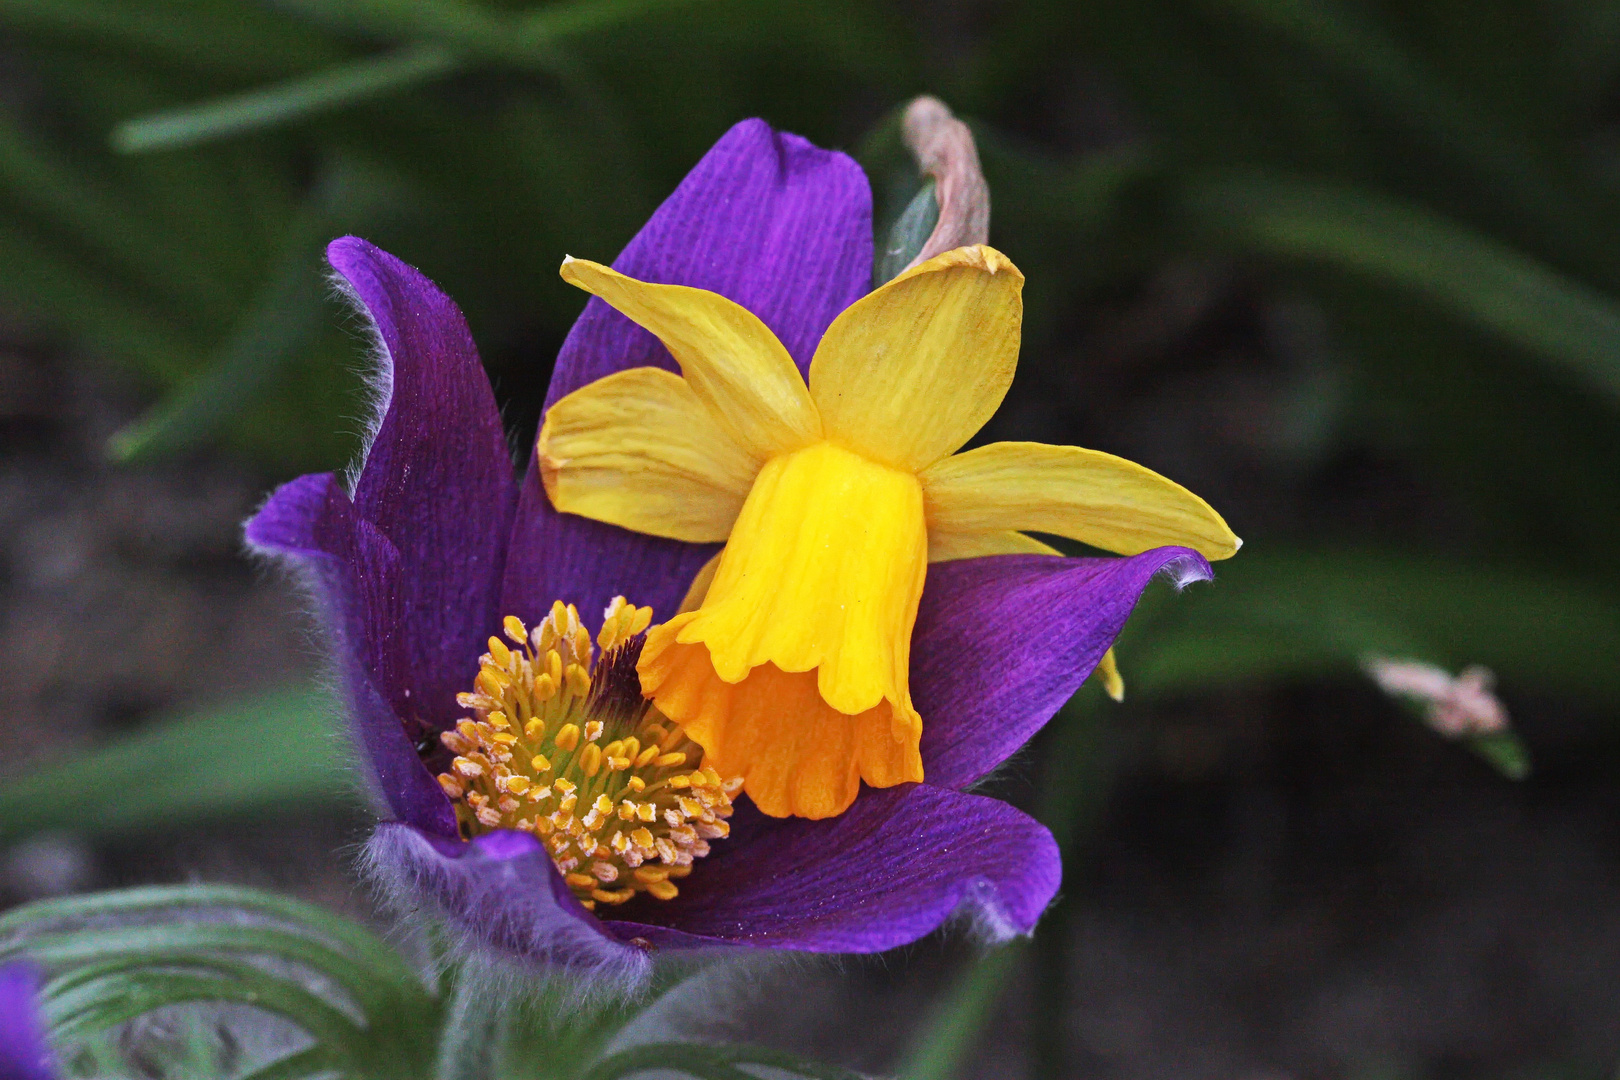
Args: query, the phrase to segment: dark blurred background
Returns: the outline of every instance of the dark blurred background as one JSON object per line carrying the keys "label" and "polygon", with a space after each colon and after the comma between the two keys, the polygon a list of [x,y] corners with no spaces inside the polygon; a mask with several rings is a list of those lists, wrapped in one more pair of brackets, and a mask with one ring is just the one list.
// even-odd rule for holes
{"label": "dark blurred background", "polygon": [[[422,268],[464,307],[519,450],[532,438],[553,355],[584,299],[555,276],[564,252],[607,261],[726,127],[751,115],[855,154],[869,170],[884,230],[919,185],[898,138],[897,111],[916,93],[935,93],[973,125],[993,197],[992,240],[1027,273],[1027,319],[1017,384],[986,436],[1076,443],[1131,457],[1187,485],[1219,508],[1247,543],[1210,586],[1150,592],[1119,645],[1124,704],[1089,686],[995,782],[995,790],[1041,814],[1066,843],[1066,887],[1032,944],[984,960],[954,934],[879,959],[761,974],[797,1005],[743,1013],[748,1036],[904,1077],[1102,1077],[1213,1080],[1611,1077],[1620,1061],[1620,614],[1613,552],[1620,516],[1620,2],[1421,0],[1010,0],[942,3],[773,0],[0,0],[0,891],[6,901],[151,880],[227,880],[285,888],[354,914],[373,911],[347,860],[365,825],[299,597],[241,556],[238,524],[276,482],[347,461],[363,414],[354,320],[326,295],[320,251],[332,236],[357,231]],[[1448,740],[1362,672],[1369,655],[1494,670],[1511,732]]]}

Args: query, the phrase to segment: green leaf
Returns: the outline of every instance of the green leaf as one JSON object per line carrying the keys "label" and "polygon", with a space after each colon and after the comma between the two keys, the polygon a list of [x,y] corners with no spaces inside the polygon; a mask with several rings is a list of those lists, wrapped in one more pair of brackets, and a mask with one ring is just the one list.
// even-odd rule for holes
{"label": "green leaf", "polygon": [[401,987],[414,986],[416,980],[401,972],[378,968],[361,957],[355,957],[309,933],[260,925],[241,925],[198,921],[169,924],[99,928],[92,933],[72,932],[30,937],[8,948],[6,952],[25,951],[33,960],[53,968],[113,965],[110,971],[128,967],[199,964],[216,955],[254,954],[274,957],[318,971],[344,989],[371,1016],[395,1002]]}
{"label": "green leaf", "polygon": [[325,324],[324,291],[314,258],[294,260],[271,280],[212,368],[166,397],[146,413],[110,437],[107,449],[110,459],[124,463],[142,461],[189,448],[217,433],[263,392],[295,356],[311,345]]}
{"label": "green leaf", "polygon": [[160,316],[126,294],[102,272],[67,253],[51,241],[24,233],[24,222],[0,220],[0,259],[8,269],[1,287],[9,300],[21,308],[39,310],[53,320],[70,324],[90,345],[150,368],[188,352],[188,346],[178,340]]}
{"label": "green leaf", "polygon": [[153,1010],[183,1003],[234,1002],[280,1015],[318,1039],[322,1054],[286,1065],[287,1069],[307,1068],[314,1061],[341,1062],[345,1072],[376,1077],[414,1077],[432,1057],[444,1012],[412,967],[366,928],[321,909],[270,893],[231,887],[184,886],[147,888],[34,903],[0,916],[1,955],[25,954],[52,973],[41,993],[57,1039],[84,1039]]}
{"label": "green leaf", "polygon": [[939,207],[935,192],[936,182],[930,177],[907,205],[893,225],[886,241],[879,251],[874,270],[874,286],[884,284],[900,274],[922,250],[938,221]]}
{"label": "green leaf", "polygon": [[199,970],[177,970],[148,965],[111,974],[58,994],[48,983],[41,993],[42,1010],[55,1038],[66,1041],[82,1039],[151,1012],[179,1004],[232,1003],[251,1005],[286,1018],[328,1047],[339,1047],[355,1058],[364,1057],[365,1029],[319,996],[249,963],[215,960]]}
{"label": "green leaf", "polygon": [[563,38],[597,31],[675,9],[694,6],[703,0],[574,0],[535,7],[517,18],[512,49],[519,52],[550,44]]}
{"label": "green leaf", "polygon": [[[69,830],[94,836],[162,828],[266,809],[304,809],[357,801],[341,740],[341,706],[324,690],[282,689],[150,727],[134,735],[10,778],[0,788],[0,839],[12,839],[41,831]],[[62,799],[63,790],[76,793],[73,799]]]}
{"label": "green leaf", "polygon": [[126,921],[147,917],[173,921],[191,910],[218,910],[275,920],[342,947],[348,955],[359,958],[382,979],[402,986],[415,985],[417,974],[387,943],[359,924],[303,901],[261,890],[235,886],[183,885],[142,887],[33,902],[0,915],[0,938],[42,931],[57,924],[96,921]]}
{"label": "green leaf", "polygon": [[1235,247],[1274,258],[1310,262],[1373,278],[1389,286],[1420,295],[1452,315],[1501,336],[1610,395],[1620,395],[1620,308],[1612,299],[1546,265],[1420,206],[1340,184],[1289,179],[1257,172],[1232,172],[1200,176],[1189,182],[1184,203],[1194,218]]}
{"label": "green leaf", "polygon": [[[1620,653],[1620,626],[1613,597],[1589,580],[1540,569],[1443,556],[1367,551],[1282,551],[1251,547],[1217,569],[1216,588],[1196,586],[1167,605],[1151,593],[1119,642],[1132,695],[1150,697],[1198,691],[1225,684],[1246,684],[1357,673],[1368,654],[1420,657],[1449,670],[1482,663],[1495,671],[1508,688],[1548,688],[1593,702],[1620,703],[1620,675],[1611,659]],[[1462,743],[1511,779],[1523,779],[1530,770],[1529,752],[1515,733],[1465,738]]]}

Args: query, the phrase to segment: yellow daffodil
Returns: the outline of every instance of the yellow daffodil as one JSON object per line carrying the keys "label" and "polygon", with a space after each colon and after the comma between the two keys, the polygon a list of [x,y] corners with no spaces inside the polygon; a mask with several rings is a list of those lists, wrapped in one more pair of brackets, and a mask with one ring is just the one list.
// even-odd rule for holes
{"label": "yellow daffodil", "polygon": [[910,640],[929,562],[1003,553],[1053,552],[1018,529],[1053,534],[1126,555],[1176,543],[1216,560],[1234,554],[1240,542],[1213,508],[1179,485],[1119,457],[1074,447],[1006,441],[955,454],[997,410],[1014,376],[1020,336],[1023,276],[1001,252],[980,244],[947,252],[912,269],[855,302],[831,324],[814,354],[807,384],[786,349],[758,317],[718,294],[690,287],[644,283],[583,259],[564,261],[564,279],[598,296],[664,341],[683,375],[652,368],[624,370],[567,395],[550,409],[538,441],[545,488],[555,508],[650,534],[691,542],[726,542],[699,604],[650,630],[638,667],[644,692],[697,743],[720,773],[744,777],[746,793],[770,816],[832,817],[851,805],[862,780],[878,788],[924,779],[918,746],[924,722],[911,703],[908,682]]}

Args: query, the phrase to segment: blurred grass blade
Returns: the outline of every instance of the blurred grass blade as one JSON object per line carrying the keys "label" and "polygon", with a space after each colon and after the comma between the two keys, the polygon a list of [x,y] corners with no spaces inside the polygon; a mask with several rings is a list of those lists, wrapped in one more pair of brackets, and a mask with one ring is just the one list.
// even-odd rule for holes
{"label": "blurred grass blade", "polygon": [[1091,834],[1101,815],[1115,779],[1118,750],[1111,721],[1113,702],[1103,703],[1099,688],[1088,681],[1053,718],[1047,729],[1048,746],[1043,753],[1048,761],[1062,764],[1051,769],[1062,776],[1049,776],[1036,809],[1036,818],[1051,831],[1061,851],[1067,854],[1075,842]]}
{"label": "blurred grass blade", "polygon": [[214,3],[209,0],[165,0],[161,3],[130,4],[127,0],[0,0],[0,21],[11,35],[70,45],[91,44],[120,59],[154,59],[191,70],[270,75],[335,59],[331,45],[281,16],[271,4]]}
{"label": "blurred grass blade", "polygon": [[1491,668],[1499,677],[1527,687],[1553,688],[1590,701],[1620,703],[1620,625],[1613,596],[1588,578],[1514,566],[1389,551],[1291,551],[1275,549],[1250,551],[1220,568],[1217,589],[1190,590],[1153,618],[1133,619],[1122,638],[1121,653],[1131,659],[1131,694],[1152,696],[1195,691],[1222,683],[1253,683],[1359,671],[1360,658],[1370,652],[1421,656],[1452,670],[1475,662]]}
{"label": "blurred grass blade", "polygon": [[[551,46],[560,38],[610,26],[694,0],[580,0],[576,3],[551,5],[513,21],[485,19],[431,5],[398,6],[340,5],[335,9],[337,22],[357,27],[380,21],[382,31],[425,33],[441,39],[418,41],[381,55],[362,58],[258,90],[126,121],[113,130],[110,144],[121,153],[139,153],[175,149],[292,122],[426,83],[462,69],[473,56],[544,68],[551,66]],[[289,4],[309,16],[332,22],[316,4]]]}
{"label": "blurred grass blade", "polygon": [[1288,179],[1256,172],[1229,172],[1193,180],[1186,194],[1186,206],[1200,223],[1241,248],[1275,258],[1307,261],[1364,276],[1421,296],[1463,320],[1493,332],[1611,395],[1620,395],[1620,306],[1595,290],[1462,225],[1415,205],[1346,186]]}
{"label": "blurred grass blade", "polygon": [[356,167],[340,162],[323,176],[288,229],[281,256],[269,280],[211,367],[109,438],[108,455],[114,461],[129,463],[185,449],[215,434],[254,402],[288,365],[312,346],[329,319],[325,297],[324,248],[334,235],[377,220],[386,211],[380,186]]}
{"label": "blurred grass blade", "polygon": [[137,153],[180,148],[215,139],[279,125],[414,86],[446,75],[460,67],[461,59],[442,45],[428,43],[408,46],[389,53],[341,64],[311,75],[212,102],[190,106],[128,121],[118,126],[110,137],[113,148],[123,153]]}
{"label": "blurred grass blade", "polygon": [[323,689],[277,690],[155,726],[134,735],[7,779],[0,787],[0,841],[44,831],[66,830],[96,835],[165,828],[268,809],[318,807],[357,801],[340,741],[334,738],[341,713],[337,702]]}
{"label": "blurred grass blade", "polygon": [[387,39],[426,41],[448,46],[470,58],[498,60],[524,67],[545,62],[544,51],[561,39],[620,25],[668,9],[691,5],[699,0],[577,0],[543,4],[504,18],[472,5],[424,0],[277,0],[277,9],[335,31]]}
{"label": "blurred grass blade", "polygon": [[1019,943],[1000,948],[979,960],[958,978],[930,1021],[921,1028],[893,1074],[898,1080],[950,1080],[961,1073],[968,1057],[993,1018],[1007,984],[1028,947]]}
{"label": "blurred grass blade", "polygon": [[8,202],[5,215],[27,230],[54,239],[70,259],[75,252],[94,253],[94,261],[108,267],[127,283],[124,291],[160,296],[163,303],[214,311],[227,309],[234,299],[228,285],[217,271],[174,255],[173,236],[96,183],[22,125],[0,115],[0,196]]}
{"label": "blurred grass blade", "polygon": [[126,464],[185,449],[216,433],[248,404],[298,355],[314,341],[325,322],[326,312],[319,264],[313,252],[306,258],[292,261],[273,279],[215,365],[110,437],[107,450],[110,459]]}
{"label": "blurred grass blade", "polygon": [[1327,69],[1340,71],[1395,121],[1420,131],[1425,147],[1453,154],[1525,217],[1555,234],[1567,249],[1604,257],[1594,246],[1596,215],[1574,198],[1535,145],[1511,134],[1488,114],[1480,112],[1441,79],[1431,67],[1419,62],[1354,6],[1326,0],[1204,0],[1212,9],[1229,11],[1319,56]]}
{"label": "blurred grass blade", "polygon": [[693,5],[700,0],[574,0],[574,2],[554,3],[536,7],[518,18],[514,44],[519,49],[541,46],[568,36],[590,32],[658,13],[668,9]]}

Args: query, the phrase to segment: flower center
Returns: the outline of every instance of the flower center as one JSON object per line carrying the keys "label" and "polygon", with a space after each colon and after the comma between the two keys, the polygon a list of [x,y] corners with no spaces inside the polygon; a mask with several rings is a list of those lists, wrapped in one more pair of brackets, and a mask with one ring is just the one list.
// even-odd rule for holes
{"label": "flower center", "polygon": [[557,602],[532,632],[516,617],[504,618],[503,629],[512,646],[491,636],[471,692],[458,695],[458,704],[474,713],[440,738],[455,757],[438,782],[454,803],[464,837],[502,828],[531,833],[543,842],[574,894],[587,907],[622,904],[643,891],[665,901],[678,895],[675,879],[689,874],[693,860],[708,854],[710,840],[728,836],[733,797],[742,780],[724,781],[714,769],[703,767],[703,749],[641,696],[635,665],[653,612],[616,596],[606,611],[594,663],[591,639],[574,606]]}

